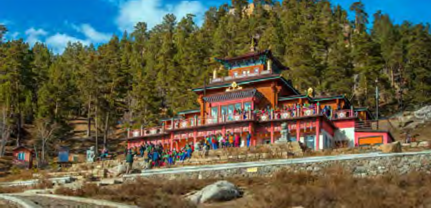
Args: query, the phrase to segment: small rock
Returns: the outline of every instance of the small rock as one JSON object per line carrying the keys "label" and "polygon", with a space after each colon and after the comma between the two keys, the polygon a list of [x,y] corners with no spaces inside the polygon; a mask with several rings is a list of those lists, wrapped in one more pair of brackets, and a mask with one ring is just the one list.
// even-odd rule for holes
{"label": "small rock", "polygon": [[421,141],[423,142],[419,142],[418,147],[429,147],[429,142],[427,141]]}

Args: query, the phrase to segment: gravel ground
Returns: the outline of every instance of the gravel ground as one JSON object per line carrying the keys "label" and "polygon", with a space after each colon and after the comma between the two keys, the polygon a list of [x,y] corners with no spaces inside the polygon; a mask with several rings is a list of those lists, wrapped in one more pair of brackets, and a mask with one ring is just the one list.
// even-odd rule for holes
{"label": "gravel ground", "polygon": [[111,207],[93,205],[91,204],[77,202],[73,201],[56,199],[47,197],[35,196],[19,196],[20,198],[24,198],[29,200],[45,208],[109,208]]}

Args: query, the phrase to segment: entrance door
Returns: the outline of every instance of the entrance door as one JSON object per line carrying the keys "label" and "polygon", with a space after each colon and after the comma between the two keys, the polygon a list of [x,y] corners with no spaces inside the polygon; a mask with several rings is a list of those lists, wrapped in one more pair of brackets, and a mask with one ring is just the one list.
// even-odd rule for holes
{"label": "entrance door", "polygon": [[231,121],[233,120],[234,106],[235,105],[229,105],[228,108],[228,120]]}
{"label": "entrance door", "polygon": [[227,118],[228,112],[228,107],[226,106],[222,106],[221,109],[221,113],[223,120],[223,122],[225,122]]}
{"label": "entrance door", "polygon": [[305,138],[305,143],[307,147],[314,150],[315,148],[315,135],[306,135]]}
{"label": "entrance door", "polygon": [[212,123],[217,123],[218,113],[218,107],[214,107],[210,109],[212,110],[211,111]]}

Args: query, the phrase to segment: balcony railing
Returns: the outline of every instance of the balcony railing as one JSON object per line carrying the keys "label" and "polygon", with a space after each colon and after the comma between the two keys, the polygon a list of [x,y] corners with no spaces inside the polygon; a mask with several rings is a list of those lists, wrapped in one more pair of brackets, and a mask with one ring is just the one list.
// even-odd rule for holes
{"label": "balcony railing", "polygon": [[131,131],[128,133],[129,137],[140,137],[144,136],[157,135],[162,134],[166,132],[164,128],[161,126],[157,127],[155,127],[144,129],[139,129]]}
{"label": "balcony railing", "polygon": [[[244,121],[263,121],[282,120],[286,119],[306,117],[318,115],[325,115],[328,119],[333,120],[345,118],[352,118],[356,116],[351,109],[343,110],[336,110],[331,113],[327,111],[322,110],[311,107],[301,107],[296,109],[284,110],[273,110],[251,111],[247,111],[243,113],[231,114],[223,115],[215,117],[208,117],[204,119],[198,117],[187,119],[176,120],[170,125],[130,131],[129,133],[129,137],[140,137],[144,136],[157,135],[165,133],[170,130],[183,129],[191,128],[195,127],[219,124],[225,124],[233,122]],[[358,128],[367,128],[371,127],[371,123],[363,122],[359,124]]]}
{"label": "balcony railing", "polygon": [[204,119],[200,118],[195,118],[179,120],[180,121],[174,121],[174,125],[167,127],[169,130],[176,129],[181,129],[194,127],[199,126],[201,126],[219,124],[233,122],[237,121],[254,120],[255,118],[254,114],[250,111],[249,111],[239,114],[232,114],[222,115],[219,117],[208,117]]}
{"label": "balcony railing", "polygon": [[242,78],[248,77],[252,77],[260,75],[271,74],[272,72],[273,71],[264,70],[259,73],[253,72],[254,73],[240,74],[236,76],[232,76],[222,77],[214,79],[211,80],[210,83],[222,82],[229,81]]}

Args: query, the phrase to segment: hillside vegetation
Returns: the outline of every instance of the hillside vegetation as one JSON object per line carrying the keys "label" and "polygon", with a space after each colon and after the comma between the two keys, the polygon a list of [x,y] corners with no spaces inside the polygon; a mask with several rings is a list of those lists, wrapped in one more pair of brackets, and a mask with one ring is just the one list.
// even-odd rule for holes
{"label": "hillside vegetation", "polygon": [[[0,155],[4,155],[4,146],[17,144],[32,137],[39,149],[50,148],[52,143],[74,137],[69,119],[83,118],[95,128],[80,136],[92,139],[97,138],[100,143],[107,143],[109,138],[117,138],[115,129],[120,128],[157,125],[158,118],[172,115],[179,111],[196,108],[196,95],[188,89],[207,83],[212,71],[220,66],[212,58],[239,55],[250,51],[250,42],[255,42],[260,50],[271,49],[274,55],[291,69],[283,74],[302,92],[313,86],[318,95],[333,94],[346,94],[356,106],[375,106],[375,85],[380,87],[380,99],[383,113],[388,115],[403,108],[412,108],[429,103],[431,88],[431,37],[428,24],[413,24],[407,21],[400,25],[394,24],[389,15],[382,12],[373,13],[374,21],[368,29],[369,17],[360,1],[347,8],[342,8],[325,0],[254,1],[256,6],[251,12],[239,12],[249,4],[247,0],[233,0],[230,5],[226,4],[207,10],[202,27],[196,24],[192,14],[178,20],[172,13],[165,16],[162,23],[150,29],[144,22],[138,23],[134,30],[119,37],[113,35],[110,41],[97,47],[80,43],[70,43],[62,54],[53,54],[43,43],[37,43],[32,47],[22,40],[11,40],[0,42],[0,118],[1,142]],[[0,25],[0,37],[7,32],[7,28]],[[35,131],[24,130],[25,124],[33,126]],[[347,18],[348,9],[354,16],[353,22]]]}

